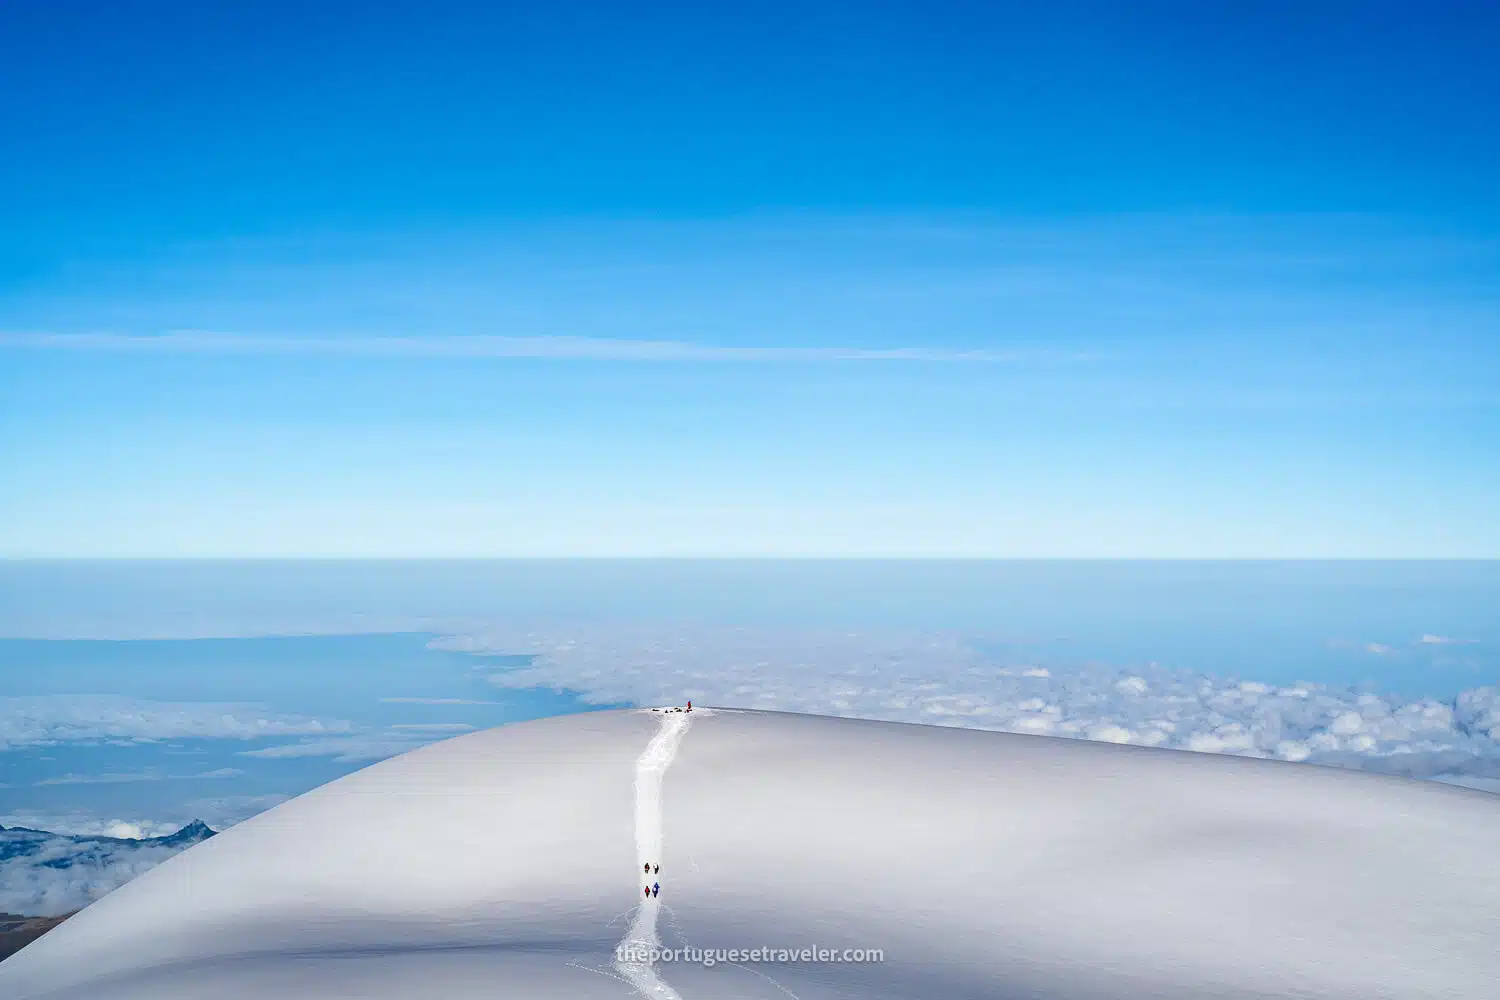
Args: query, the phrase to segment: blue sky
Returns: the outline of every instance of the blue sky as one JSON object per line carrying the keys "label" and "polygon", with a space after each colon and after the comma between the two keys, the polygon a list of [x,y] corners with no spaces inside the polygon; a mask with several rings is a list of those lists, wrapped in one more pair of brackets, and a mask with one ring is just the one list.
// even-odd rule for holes
{"label": "blue sky", "polygon": [[1500,556],[1500,160],[1499,16],[1483,5],[1317,4],[796,5],[460,7],[118,5],[15,3],[0,21],[0,556],[385,555]]}

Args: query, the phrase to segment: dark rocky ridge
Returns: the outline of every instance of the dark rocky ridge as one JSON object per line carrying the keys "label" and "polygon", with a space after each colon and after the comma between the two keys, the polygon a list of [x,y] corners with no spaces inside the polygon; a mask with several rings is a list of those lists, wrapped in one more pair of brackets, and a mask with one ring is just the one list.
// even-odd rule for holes
{"label": "dark rocky ridge", "polygon": [[30,917],[0,912],[0,962],[69,918],[72,914],[53,917]]}

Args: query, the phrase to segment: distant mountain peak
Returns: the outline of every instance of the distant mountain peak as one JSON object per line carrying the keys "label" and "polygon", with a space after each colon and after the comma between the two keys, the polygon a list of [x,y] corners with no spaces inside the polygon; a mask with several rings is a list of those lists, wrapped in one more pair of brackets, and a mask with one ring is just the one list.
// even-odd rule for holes
{"label": "distant mountain peak", "polygon": [[123,838],[99,835],[66,834],[16,827],[0,828],[0,886],[7,889],[1,909],[38,917],[52,917],[78,909],[167,858],[217,835],[215,830],[197,818],[170,834],[156,837]]}
{"label": "distant mountain peak", "polygon": [[174,833],[158,838],[151,838],[159,843],[173,846],[194,844],[215,836],[216,832],[200,819],[195,819]]}

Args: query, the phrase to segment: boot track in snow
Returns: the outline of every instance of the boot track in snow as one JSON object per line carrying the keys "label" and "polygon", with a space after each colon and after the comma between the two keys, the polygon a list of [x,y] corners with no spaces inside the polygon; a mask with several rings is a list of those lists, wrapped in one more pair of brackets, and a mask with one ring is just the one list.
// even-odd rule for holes
{"label": "boot track in snow", "polygon": [[[635,830],[637,853],[634,872],[639,877],[647,864],[660,865],[662,857],[662,781],[693,718],[688,712],[665,712],[660,727],[637,762],[635,778]],[[660,904],[655,896],[639,901],[630,927],[617,949],[625,954],[615,960],[616,970],[644,996],[658,1000],[681,1000],[680,995],[660,979],[649,955],[661,945],[657,927]]]}

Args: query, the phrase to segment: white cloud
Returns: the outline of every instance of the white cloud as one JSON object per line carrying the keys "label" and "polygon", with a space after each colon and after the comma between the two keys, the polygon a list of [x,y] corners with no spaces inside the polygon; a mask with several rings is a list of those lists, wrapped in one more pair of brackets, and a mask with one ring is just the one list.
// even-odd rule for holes
{"label": "white cloud", "polygon": [[39,786],[124,783],[149,781],[218,779],[244,776],[245,771],[233,768],[219,768],[213,770],[187,775],[174,775],[151,772],[138,772],[106,773],[93,775],[69,774],[42,780],[35,784]]}
{"label": "white cloud", "polygon": [[1456,726],[1466,733],[1500,743],[1500,690],[1494,687],[1483,687],[1461,693],[1455,700],[1453,718]]}
{"label": "white cloud", "polygon": [[[124,819],[99,816],[82,812],[50,813],[23,810],[0,815],[0,826],[48,831],[69,836],[101,836],[134,839],[164,836],[177,831],[184,823],[147,819]],[[211,823],[215,829],[221,828]]]}
{"label": "white cloud", "polygon": [[960,363],[1006,363],[1030,360],[1073,361],[1093,360],[1091,353],[1038,350],[961,350],[924,347],[867,348],[854,347],[728,346],[676,341],[557,336],[451,335],[415,336],[276,336],[187,331],[158,334],[15,332],[0,333],[0,347],[59,350],[170,353],[253,354],[379,357],[487,358],[655,362],[851,362],[870,361]]}
{"label": "white cloud", "polygon": [[378,760],[409,751],[430,742],[413,734],[409,736],[394,735],[386,736],[355,736],[286,744],[239,752],[240,756],[261,759],[287,759],[307,757],[331,757],[337,762],[347,763]]}
{"label": "white cloud", "polygon": [[350,723],[342,721],[324,721],[304,716],[267,713],[261,706],[241,703],[161,702],[117,696],[87,695],[56,695],[29,697],[0,697],[0,749],[68,743],[190,738],[247,740],[290,735],[309,735],[349,731]]}
{"label": "white cloud", "polygon": [[1494,688],[1478,688],[1450,701],[1399,698],[1302,682],[1284,687],[1148,665],[1123,670],[1101,665],[1069,667],[997,662],[958,636],[931,633],[813,632],[716,628],[646,629],[580,628],[563,631],[476,634],[440,640],[439,647],[466,651],[535,654],[529,666],[492,672],[491,682],[509,690],[542,687],[577,691],[589,704],[663,704],[690,698],[701,704],[805,712],[1052,735],[1329,764],[1423,777],[1443,775],[1500,776],[1500,697]]}
{"label": "white cloud", "polygon": [[452,732],[473,730],[475,726],[464,723],[414,723],[412,724],[395,724],[388,728],[395,730],[418,732]]}
{"label": "white cloud", "polygon": [[240,756],[262,759],[289,759],[307,757],[331,757],[338,762],[351,763],[378,760],[403,753],[443,738],[474,730],[474,725],[457,722],[392,724],[379,733],[363,733],[284,744],[239,752]]}
{"label": "white cloud", "polygon": [[39,786],[122,783],[163,780],[163,775],[141,772],[131,773],[109,773],[93,775],[69,774],[45,779],[35,783]]}
{"label": "white cloud", "polygon": [[1431,634],[1425,634],[1418,640],[1420,644],[1431,645],[1465,645],[1476,644],[1479,640],[1456,638]]}
{"label": "white cloud", "polygon": [[493,700],[485,700],[454,698],[393,697],[380,698],[380,703],[397,704],[445,705],[496,705],[501,703]]}

